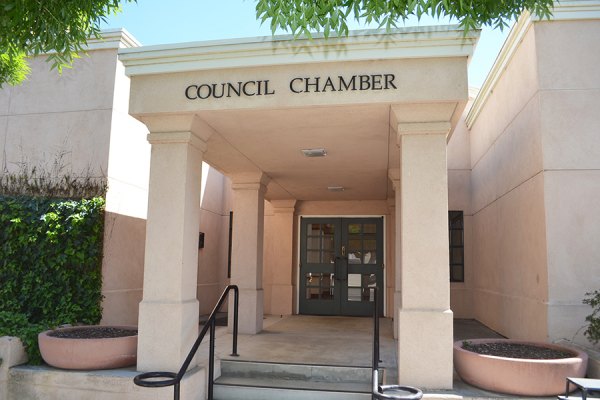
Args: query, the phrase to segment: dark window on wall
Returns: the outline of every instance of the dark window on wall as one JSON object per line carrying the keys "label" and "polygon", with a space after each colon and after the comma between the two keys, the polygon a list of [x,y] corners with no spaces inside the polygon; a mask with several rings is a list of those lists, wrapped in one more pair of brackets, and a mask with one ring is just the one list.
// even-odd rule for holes
{"label": "dark window on wall", "polygon": [[463,211],[449,211],[448,215],[449,223],[449,250],[450,282],[464,282],[464,230]]}

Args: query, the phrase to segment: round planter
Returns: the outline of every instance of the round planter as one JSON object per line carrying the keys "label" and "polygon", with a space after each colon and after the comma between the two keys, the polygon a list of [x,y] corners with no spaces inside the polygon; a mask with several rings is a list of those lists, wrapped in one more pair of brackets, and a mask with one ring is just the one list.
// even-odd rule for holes
{"label": "round planter", "polygon": [[566,377],[584,377],[586,372],[588,357],[586,353],[568,347],[545,343],[520,341],[505,339],[475,339],[467,341],[473,344],[507,342],[518,344],[525,344],[570,352],[573,357],[560,359],[526,359],[510,358],[484,355],[469,351],[462,348],[463,341],[454,342],[454,365],[457,372],[464,381],[480,388],[503,393],[530,396],[552,396],[564,393]]}
{"label": "round planter", "polygon": [[[49,333],[53,331],[46,331],[38,334],[38,343],[42,357],[46,363],[52,366],[65,369],[90,370],[120,368],[135,365],[137,356],[137,335],[112,338],[65,338],[50,336]],[[60,328],[54,331],[65,331],[77,329],[85,329],[96,328],[100,326],[78,326],[74,327]],[[114,328],[132,329],[137,330],[136,326],[114,326]]]}

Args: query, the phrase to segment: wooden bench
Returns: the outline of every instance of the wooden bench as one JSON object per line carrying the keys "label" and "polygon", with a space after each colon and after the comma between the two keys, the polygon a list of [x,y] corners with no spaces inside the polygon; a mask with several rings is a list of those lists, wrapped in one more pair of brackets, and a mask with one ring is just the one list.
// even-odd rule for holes
{"label": "wooden bench", "polygon": [[[586,400],[589,393],[592,392],[600,392],[600,379],[576,378],[567,378],[566,385],[565,396],[558,396],[558,400],[578,400],[576,399]],[[571,383],[577,387],[581,390],[581,397],[569,397]]]}

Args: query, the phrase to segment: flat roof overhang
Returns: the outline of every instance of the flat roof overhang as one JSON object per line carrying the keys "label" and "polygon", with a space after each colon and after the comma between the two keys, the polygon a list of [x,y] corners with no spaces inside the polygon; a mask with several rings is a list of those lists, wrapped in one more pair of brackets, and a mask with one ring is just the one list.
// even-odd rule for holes
{"label": "flat roof overhang", "polygon": [[[208,145],[204,157],[207,162],[228,176],[262,171],[271,178],[266,195],[266,199],[331,200],[383,200],[394,196],[388,177],[390,171],[399,168],[399,152],[395,141],[399,124],[446,123],[453,128],[460,116],[468,99],[467,66],[480,32],[465,33],[456,26],[436,26],[427,28],[394,30],[387,33],[379,31],[357,31],[344,38],[293,39],[289,36],[217,41],[122,49],[118,53],[131,80],[130,114],[146,124],[152,132],[203,131]],[[327,157],[307,158],[300,151],[307,148],[326,148]],[[329,192],[328,186],[343,186],[344,192]]]}

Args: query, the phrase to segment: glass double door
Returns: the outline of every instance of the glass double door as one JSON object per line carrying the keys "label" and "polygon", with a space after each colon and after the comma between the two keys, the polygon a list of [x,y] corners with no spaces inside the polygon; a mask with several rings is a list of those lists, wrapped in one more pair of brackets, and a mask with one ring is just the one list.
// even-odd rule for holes
{"label": "glass double door", "polygon": [[380,316],[383,312],[383,218],[301,218],[300,280],[299,284],[300,290],[299,310],[301,314],[364,316],[372,315],[374,293],[371,288],[378,286]]}

